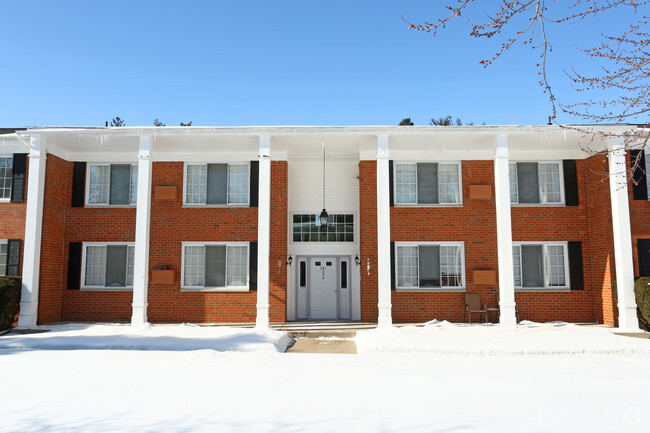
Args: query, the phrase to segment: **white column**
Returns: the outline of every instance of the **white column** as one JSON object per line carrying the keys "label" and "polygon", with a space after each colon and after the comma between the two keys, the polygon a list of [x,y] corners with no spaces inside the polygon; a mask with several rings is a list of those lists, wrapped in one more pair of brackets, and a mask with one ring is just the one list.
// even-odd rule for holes
{"label": "white column", "polygon": [[271,173],[270,148],[270,136],[259,136],[259,170],[258,225],[257,292],[257,307],[256,328],[269,328],[270,324],[269,307],[269,285],[270,239],[270,195]]}
{"label": "white column", "polygon": [[377,137],[377,226],[378,230],[377,237],[378,273],[378,327],[387,327],[392,326],[391,282],[390,239],[390,192],[389,169],[389,144],[387,135],[381,135]]}
{"label": "white column", "polygon": [[615,264],[618,298],[619,320],[619,328],[626,331],[639,331],[638,320],[636,312],[637,308],[634,291],[634,279],[632,247],[627,180],[625,143],[621,140],[612,146],[609,156],[610,192],[611,196],[613,234],[614,239]]}
{"label": "white column", "polygon": [[508,138],[505,134],[497,136],[494,168],[495,176],[495,191],[497,234],[500,313],[500,328],[507,329],[516,327],[514,284],[512,248],[512,232],[509,178],[509,165]]}
{"label": "white column", "polygon": [[131,326],[141,326],[147,322],[149,253],[150,221],[150,216],[152,184],[152,169],[150,136],[140,137],[138,160],[137,199],[136,222],[134,257],[134,271],[132,317]]}
{"label": "white column", "polygon": [[20,312],[17,329],[32,329],[37,326],[38,312],[39,283],[43,209],[44,197],[44,188],[46,169],[46,149],[39,137],[30,137],[29,168],[29,175],[27,193],[25,230],[22,277],[22,287],[20,307]]}

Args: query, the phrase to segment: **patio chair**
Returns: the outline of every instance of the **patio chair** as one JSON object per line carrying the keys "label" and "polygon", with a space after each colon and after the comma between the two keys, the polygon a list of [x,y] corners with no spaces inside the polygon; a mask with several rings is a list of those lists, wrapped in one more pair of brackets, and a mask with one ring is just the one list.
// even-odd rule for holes
{"label": "patio chair", "polygon": [[487,324],[487,308],[485,304],[481,305],[480,296],[478,293],[465,293],[465,311],[464,318],[468,316],[469,318],[469,324],[471,324],[471,317],[472,313],[480,313],[479,322],[481,318],[481,315],[485,314]]}

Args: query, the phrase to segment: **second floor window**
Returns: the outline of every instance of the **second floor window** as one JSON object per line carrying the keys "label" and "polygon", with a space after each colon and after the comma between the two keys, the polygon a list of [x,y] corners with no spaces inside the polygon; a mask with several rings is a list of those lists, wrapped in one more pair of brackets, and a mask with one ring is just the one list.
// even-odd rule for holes
{"label": "second floor window", "polygon": [[192,205],[203,205],[207,204],[222,205],[244,205],[249,204],[249,163],[220,163],[218,164],[187,164],[185,175],[185,204]]}
{"label": "second floor window", "polygon": [[510,183],[510,193],[511,203],[516,204],[560,204],[564,201],[562,191],[563,191],[561,177],[560,162],[516,162],[509,165]]}
{"label": "second floor window", "polygon": [[138,166],[135,164],[88,164],[88,190],[87,203],[90,205],[132,205],[136,204],[137,198],[137,186]]}
{"label": "second floor window", "polygon": [[0,157],[0,199],[8,199],[11,197],[12,177],[13,157]]}
{"label": "second floor window", "polygon": [[461,200],[460,195],[460,163],[394,163],[395,203],[399,205],[424,205],[447,204],[460,204]]}

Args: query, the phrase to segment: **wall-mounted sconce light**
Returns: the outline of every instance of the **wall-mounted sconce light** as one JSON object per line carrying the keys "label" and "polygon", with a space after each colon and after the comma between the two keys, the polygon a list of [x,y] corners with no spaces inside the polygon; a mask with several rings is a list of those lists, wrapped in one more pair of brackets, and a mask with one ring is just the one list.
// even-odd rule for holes
{"label": "wall-mounted sconce light", "polygon": [[358,266],[359,266],[361,262],[361,260],[358,255],[356,255],[354,260],[357,267]]}
{"label": "wall-mounted sconce light", "polygon": [[289,266],[291,266],[293,261],[293,259],[291,255],[287,258],[286,264]]}

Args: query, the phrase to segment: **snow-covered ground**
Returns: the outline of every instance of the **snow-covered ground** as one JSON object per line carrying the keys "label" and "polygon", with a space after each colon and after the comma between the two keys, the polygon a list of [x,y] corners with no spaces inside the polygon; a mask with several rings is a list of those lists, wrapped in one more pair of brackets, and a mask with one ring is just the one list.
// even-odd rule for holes
{"label": "snow-covered ground", "polygon": [[[29,335],[8,335],[0,337],[0,366],[2,389],[0,400],[0,431],[7,432],[194,432],[617,432],[650,432],[650,355],[643,351],[650,341],[612,335],[600,328],[528,325],[532,338],[537,338],[543,355],[522,355],[525,351],[472,351],[452,350],[435,353],[413,353],[420,331],[419,344],[425,348],[435,331],[444,336],[438,345],[478,338],[514,348],[519,343],[515,334],[509,337],[496,327],[463,327],[436,323],[419,329],[402,328],[407,336],[402,349],[389,342],[391,331],[373,331],[366,336],[369,350],[397,350],[403,353],[380,353],[355,355],[285,354],[278,351],[285,337],[283,333],[256,334],[254,330],[185,327],[152,327],[138,331],[125,327],[93,327],[59,330]],[[573,353],[565,347],[578,346],[582,340],[612,338],[591,352]],[[559,346],[552,348],[552,339],[556,338]],[[88,350],[60,350],[64,347]],[[231,337],[216,337],[223,332]],[[204,348],[215,343],[215,349]]]}

